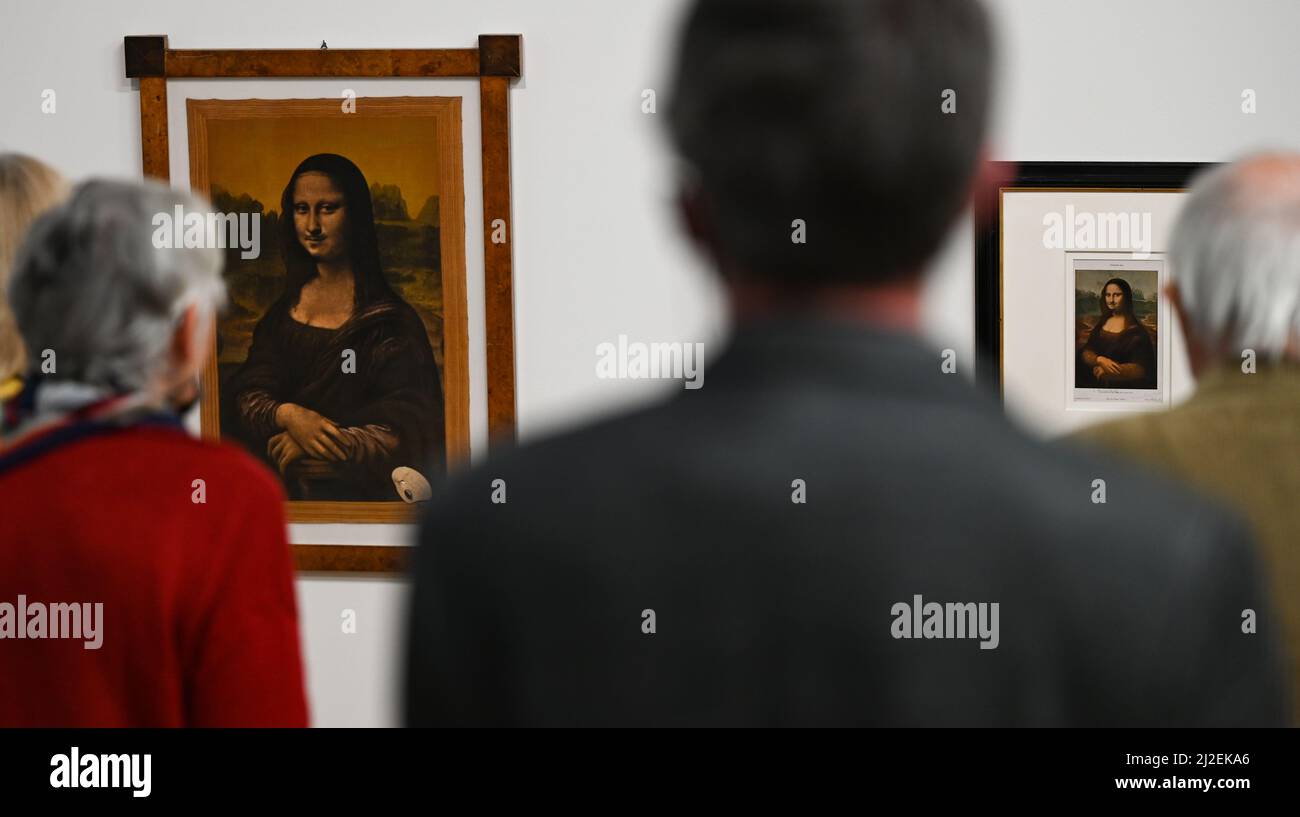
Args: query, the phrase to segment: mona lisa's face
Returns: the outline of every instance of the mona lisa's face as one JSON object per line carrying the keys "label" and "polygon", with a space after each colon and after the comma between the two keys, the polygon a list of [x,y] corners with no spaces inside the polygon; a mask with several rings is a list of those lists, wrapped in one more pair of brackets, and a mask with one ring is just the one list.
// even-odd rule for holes
{"label": "mona lisa's face", "polygon": [[1123,306],[1123,291],[1117,284],[1110,284],[1105,287],[1103,295],[1109,314],[1118,314]]}
{"label": "mona lisa's face", "polygon": [[296,178],[292,197],[295,231],[301,245],[315,261],[334,262],[348,255],[346,221],[347,213],[344,195],[329,176],[319,172],[306,172]]}

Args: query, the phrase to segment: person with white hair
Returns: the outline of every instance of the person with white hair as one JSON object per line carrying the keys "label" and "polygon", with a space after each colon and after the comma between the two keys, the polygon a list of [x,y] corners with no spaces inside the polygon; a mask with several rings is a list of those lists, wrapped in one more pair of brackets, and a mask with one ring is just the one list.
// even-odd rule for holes
{"label": "person with white hair", "polygon": [[307,717],[292,570],[280,487],[274,476],[235,446],[194,439],[179,420],[198,397],[197,377],[209,354],[213,317],[225,298],[219,249],[155,248],[153,218],[158,213],[211,210],[204,201],[157,183],[96,181],[77,186],[68,200],[35,220],[17,253],[8,295],[27,354],[23,392],[5,407],[5,440],[0,452],[0,501],[4,520],[0,560],[0,726],[306,726]]}
{"label": "person with white hair", "polygon": [[1234,505],[1254,525],[1279,618],[1259,618],[1254,627],[1280,635],[1288,648],[1293,713],[1300,713],[1300,516],[1295,503],[1300,494],[1300,290],[1300,153],[1259,153],[1209,170],[1193,181],[1171,239],[1171,283],[1166,292],[1185,338],[1190,367],[1198,383],[1191,399],[1167,412],[1144,414],[1092,427],[1076,435],[1083,442],[1108,446],[1172,474]]}

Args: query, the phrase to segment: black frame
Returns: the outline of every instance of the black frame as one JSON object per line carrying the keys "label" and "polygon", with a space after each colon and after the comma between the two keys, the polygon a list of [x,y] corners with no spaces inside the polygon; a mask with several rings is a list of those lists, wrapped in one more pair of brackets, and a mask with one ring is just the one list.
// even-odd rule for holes
{"label": "black frame", "polygon": [[1000,282],[1001,246],[1000,200],[1003,191],[1010,188],[1055,188],[1076,189],[1103,188],[1129,190],[1179,190],[1187,187],[1192,177],[1216,163],[1204,162],[994,162],[996,177],[1005,181],[975,203],[975,325],[976,381],[1001,393],[1001,299]]}

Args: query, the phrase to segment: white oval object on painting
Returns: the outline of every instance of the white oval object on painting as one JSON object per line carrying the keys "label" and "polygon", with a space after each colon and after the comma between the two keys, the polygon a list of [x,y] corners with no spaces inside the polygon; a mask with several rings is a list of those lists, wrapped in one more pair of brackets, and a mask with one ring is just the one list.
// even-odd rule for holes
{"label": "white oval object on painting", "polygon": [[422,502],[431,499],[431,485],[417,470],[403,466],[394,469],[391,474],[396,491],[403,500],[408,503]]}

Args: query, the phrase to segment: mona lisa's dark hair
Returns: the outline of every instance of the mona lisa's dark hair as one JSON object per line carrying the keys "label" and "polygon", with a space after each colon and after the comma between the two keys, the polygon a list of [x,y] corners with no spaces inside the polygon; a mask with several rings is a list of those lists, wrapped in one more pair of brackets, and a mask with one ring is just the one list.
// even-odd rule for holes
{"label": "mona lisa's dark hair", "polygon": [[282,194],[279,227],[280,251],[287,273],[285,293],[291,306],[297,303],[302,287],[317,275],[316,263],[300,243],[295,224],[293,195],[297,179],[305,173],[321,173],[327,176],[343,194],[346,214],[346,244],[354,275],[354,302],[357,308],[396,297],[384,277],[379,254],[372,202],[368,185],[362,171],[352,162],[343,156],[325,153],[310,156],[297,165]]}
{"label": "mona lisa's dark hair", "polygon": [[1120,312],[1126,316],[1130,322],[1134,324],[1138,323],[1134,312],[1133,297],[1131,286],[1128,282],[1120,278],[1112,278],[1101,288],[1100,309],[1103,320],[1111,315],[1106,306],[1105,293],[1107,288],[1113,284],[1120,288],[1123,296]]}

